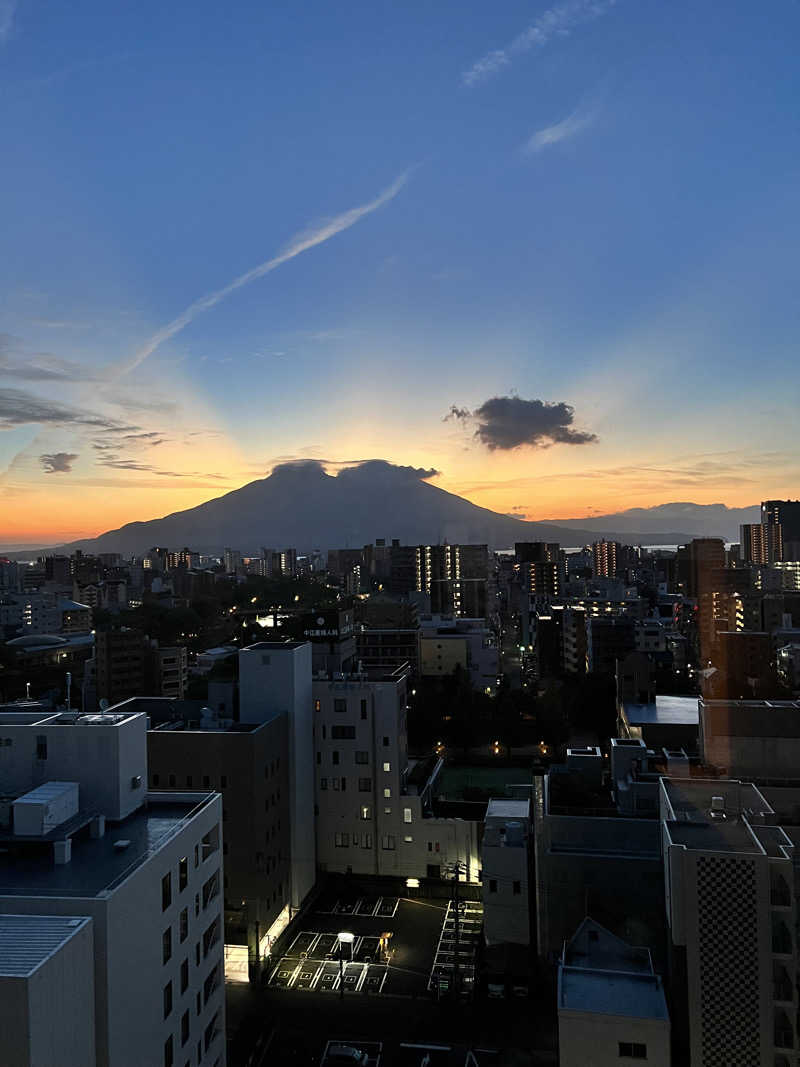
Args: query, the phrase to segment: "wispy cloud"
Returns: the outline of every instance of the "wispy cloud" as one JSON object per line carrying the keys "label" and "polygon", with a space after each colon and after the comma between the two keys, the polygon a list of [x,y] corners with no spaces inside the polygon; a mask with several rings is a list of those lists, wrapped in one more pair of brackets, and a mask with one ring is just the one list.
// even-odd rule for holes
{"label": "wispy cloud", "polygon": [[67,426],[74,425],[115,432],[133,432],[139,427],[129,427],[117,421],[89,411],[73,408],[67,405],[41,398],[23,390],[7,388],[0,388],[0,430],[16,426],[31,424]]}
{"label": "wispy cloud", "polygon": [[597,112],[596,108],[581,106],[560,122],[536,131],[525,144],[523,150],[527,154],[535,154],[548,147],[569,139],[577,135],[587,128],[594,122]]}
{"label": "wispy cloud", "polygon": [[39,457],[44,473],[50,474],[55,473],[67,473],[73,470],[72,465],[79,455],[74,453],[59,452],[50,454],[43,454]]}
{"label": "wispy cloud", "polygon": [[47,352],[38,352],[29,350],[22,340],[7,333],[0,333],[0,375],[30,381],[41,381],[58,380],[78,382],[87,382],[97,379],[96,371],[76,362],[64,359]]}
{"label": "wispy cloud", "polygon": [[0,45],[4,44],[12,32],[17,6],[17,0],[0,0]]}
{"label": "wispy cloud", "polygon": [[509,65],[513,59],[534,49],[545,47],[552,39],[569,36],[576,27],[606,14],[615,4],[617,0],[567,0],[548,9],[504,48],[491,50],[461,74],[462,85],[471,88],[485,81]]}
{"label": "wispy cloud", "polygon": [[276,256],[234,279],[231,283],[195,301],[181,314],[152,335],[144,345],[136,351],[131,359],[120,368],[122,374],[126,374],[137,368],[162,344],[184,329],[198,315],[214,307],[232,293],[269,273],[290,260],[346,230],[393,199],[407,183],[410,174],[407,170],[373,200],[344,212],[325,222],[303,231],[292,238],[286,248]]}
{"label": "wispy cloud", "polygon": [[208,478],[220,481],[228,481],[227,476],[218,473],[200,472],[193,471],[189,472],[178,472],[164,469],[129,458],[113,456],[107,456],[106,458],[98,460],[98,465],[116,470],[143,472],[163,477],[182,479],[187,478]]}

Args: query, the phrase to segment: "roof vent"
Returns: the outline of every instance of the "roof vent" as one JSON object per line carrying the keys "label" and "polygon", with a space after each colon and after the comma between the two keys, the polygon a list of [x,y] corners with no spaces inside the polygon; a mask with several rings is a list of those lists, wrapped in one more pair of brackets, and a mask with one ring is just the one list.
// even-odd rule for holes
{"label": "roof vent", "polygon": [[126,849],[130,846],[131,842],[129,839],[118,839],[113,843],[113,847],[115,851],[122,851]]}

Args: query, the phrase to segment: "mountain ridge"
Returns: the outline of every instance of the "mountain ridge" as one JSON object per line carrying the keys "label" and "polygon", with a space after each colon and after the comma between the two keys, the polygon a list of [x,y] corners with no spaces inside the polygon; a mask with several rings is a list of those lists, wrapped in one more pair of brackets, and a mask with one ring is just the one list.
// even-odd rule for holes
{"label": "mountain ridge", "polygon": [[[185,544],[201,552],[219,553],[226,547],[238,548],[245,554],[257,554],[263,546],[292,546],[302,550],[359,547],[381,537],[399,539],[401,543],[487,543],[495,549],[511,549],[515,541],[536,540],[557,541],[565,547],[579,547],[601,537],[633,543],[676,544],[708,533],[707,527],[722,523],[723,513],[705,514],[704,508],[744,511],[719,505],[688,505],[694,515],[693,524],[656,528],[649,519],[643,522],[644,529],[631,529],[632,515],[644,517],[660,509],[666,520],[670,507],[687,505],[661,505],[582,520],[530,521],[494,512],[429,483],[434,472],[395,465],[382,460],[371,460],[330,475],[318,460],[280,464],[268,475],[199,505],[155,519],[133,522],[94,537],[48,547],[47,551],[118,552],[123,555],[142,554],[155,545],[178,547]],[[729,538],[732,528],[727,523],[712,535]]]}

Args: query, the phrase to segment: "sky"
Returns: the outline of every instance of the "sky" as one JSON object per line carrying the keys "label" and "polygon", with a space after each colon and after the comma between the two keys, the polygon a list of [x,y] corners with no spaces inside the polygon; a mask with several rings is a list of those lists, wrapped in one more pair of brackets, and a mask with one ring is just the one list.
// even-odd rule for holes
{"label": "sky", "polygon": [[797,494],[800,481],[797,262],[800,235],[799,6],[795,1],[627,0],[293,3],[121,0],[59,4],[37,0],[0,0],[0,545],[56,543],[190,507],[269,473],[278,462],[321,459],[331,471],[371,457],[433,470],[432,483],[483,506],[532,519],[581,517],[676,500],[744,505]]}

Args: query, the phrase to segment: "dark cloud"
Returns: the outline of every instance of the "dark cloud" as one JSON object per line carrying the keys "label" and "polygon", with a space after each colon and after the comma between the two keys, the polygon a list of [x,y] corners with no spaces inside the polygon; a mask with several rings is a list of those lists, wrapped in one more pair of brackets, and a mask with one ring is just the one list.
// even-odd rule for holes
{"label": "dark cloud", "polygon": [[271,470],[272,475],[288,472],[303,472],[327,475],[329,469],[337,470],[337,477],[348,480],[373,478],[403,480],[425,480],[438,476],[441,472],[434,468],[421,468],[412,466],[398,465],[382,459],[374,459],[343,461],[295,457],[275,464]]}
{"label": "dark cloud", "polygon": [[450,419],[462,420],[467,419],[472,415],[469,409],[456,407],[456,405],[452,405],[447,415],[445,416],[443,421],[447,421]]}
{"label": "dark cloud", "polygon": [[0,428],[24,425],[32,423],[47,425],[76,425],[89,427],[99,430],[117,432],[137,431],[138,427],[129,427],[107,418],[40,398],[23,390],[8,388],[0,388]]}
{"label": "dark cloud", "polygon": [[78,454],[63,452],[49,454],[42,454],[39,458],[44,472],[49,474],[56,473],[67,473],[71,471],[74,461],[78,458]]}
{"label": "dark cloud", "polygon": [[338,477],[359,476],[372,476],[398,478],[403,479],[426,480],[438,476],[441,472],[434,468],[423,468],[394,464],[382,459],[368,459],[343,469],[339,471]]}
{"label": "dark cloud", "polygon": [[107,454],[103,457],[98,459],[98,465],[117,470],[126,470],[147,473],[161,477],[178,478],[191,478],[200,477],[218,480],[227,480],[225,476],[217,473],[201,472],[178,472],[161,469],[152,465],[140,462],[136,460]]}
{"label": "dark cloud", "polygon": [[515,396],[492,397],[471,412],[467,409],[452,406],[445,419],[453,418],[460,421],[476,423],[475,437],[490,450],[512,450],[522,446],[547,447],[556,444],[581,445],[598,441],[596,434],[573,429],[574,408],[565,402],[548,402],[537,399],[527,400]]}

